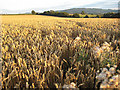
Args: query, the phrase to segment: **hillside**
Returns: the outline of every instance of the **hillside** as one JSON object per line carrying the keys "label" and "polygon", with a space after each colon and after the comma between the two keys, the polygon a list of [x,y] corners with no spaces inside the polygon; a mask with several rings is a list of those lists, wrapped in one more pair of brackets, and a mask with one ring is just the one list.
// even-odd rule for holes
{"label": "hillside", "polygon": [[118,12],[118,10],[107,9],[103,9],[91,8],[71,8],[73,9],[60,10],[60,12],[66,12],[71,14],[76,13],[81,13],[83,11],[88,14],[102,14],[110,12]]}

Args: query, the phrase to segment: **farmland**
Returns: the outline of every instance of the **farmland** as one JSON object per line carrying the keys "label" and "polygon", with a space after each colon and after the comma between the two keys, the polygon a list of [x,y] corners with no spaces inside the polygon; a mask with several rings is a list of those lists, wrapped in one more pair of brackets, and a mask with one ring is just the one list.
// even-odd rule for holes
{"label": "farmland", "polygon": [[[93,15],[89,14],[88,15],[89,18],[94,18],[98,15]],[[83,18],[87,15],[86,13],[85,15],[79,14],[80,17]],[[68,14],[72,16],[74,14]]]}
{"label": "farmland", "polygon": [[48,16],[36,15],[3,15],[2,18],[2,48],[2,88],[8,89],[9,88],[60,88],[58,89],[65,88],[80,88],[78,89],[85,88],[118,88],[120,82],[118,82],[120,71],[120,31],[118,28],[118,19],[94,18],[64,18]]}

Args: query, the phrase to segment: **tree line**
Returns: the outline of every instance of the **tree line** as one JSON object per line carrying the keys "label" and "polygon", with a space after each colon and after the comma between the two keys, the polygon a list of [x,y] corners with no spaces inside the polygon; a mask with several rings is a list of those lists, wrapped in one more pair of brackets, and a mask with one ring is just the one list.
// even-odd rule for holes
{"label": "tree line", "polygon": [[[49,11],[45,11],[42,13],[38,13],[33,10],[30,12],[34,15],[45,15],[52,16],[63,17],[67,17],[80,18],[80,15],[77,13],[72,14],[72,15],[66,12],[60,12],[51,10]],[[120,18],[120,13],[116,13],[110,12],[109,13],[101,14],[96,15],[94,18]],[[83,15],[85,15],[84,18],[89,18],[89,16],[83,11],[80,13]]]}
{"label": "tree line", "polygon": [[[33,10],[30,12],[34,15],[45,15],[52,16],[65,17],[69,17],[80,18],[80,15],[77,13],[75,13],[72,15],[66,12],[60,12],[51,10],[49,11],[45,11],[42,13],[38,13]],[[82,10],[81,14],[84,15],[87,14],[83,11]],[[86,15],[85,18],[90,18],[88,17],[90,16]]]}

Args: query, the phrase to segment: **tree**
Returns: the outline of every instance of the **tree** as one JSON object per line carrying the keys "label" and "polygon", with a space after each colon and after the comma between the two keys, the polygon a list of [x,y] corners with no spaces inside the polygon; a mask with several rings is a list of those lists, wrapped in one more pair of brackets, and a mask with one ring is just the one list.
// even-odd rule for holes
{"label": "tree", "polygon": [[89,16],[87,15],[83,18],[89,18]]}
{"label": "tree", "polygon": [[54,16],[55,15],[55,11],[51,10],[49,11],[51,16],[52,14]]}
{"label": "tree", "polygon": [[59,11],[58,16],[63,17],[68,17],[69,15],[69,13],[65,12],[60,12]]}
{"label": "tree", "polygon": [[50,11],[44,11],[43,14],[50,14]]}
{"label": "tree", "polygon": [[39,15],[38,11],[36,14],[37,15]]}
{"label": "tree", "polygon": [[86,13],[83,11],[80,13],[83,15]]}
{"label": "tree", "polygon": [[96,18],[101,18],[101,15],[97,15]]}
{"label": "tree", "polygon": [[70,17],[69,13],[65,12],[56,12],[52,10],[48,11],[44,11],[43,13],[40,14],[45,15],[55,16],[64,17]]}
{"label": "tree", "polygon": [[33,9],[31,12],[34,16],[36,13]]}
{"label": "tree", "polygon": [[73,17],[77,18],[81,18],[80,17],[78,13],[74,13],[73,16]]}
{"label": "tree", "polygon": [[108,12],[110,13],[105,13],[103,16],[103,18],[120,18],[120,13]]}
{"label": "tree", "polygon": [[115,14],[114,12],[108,12],[110,13],[106,13],[102,16],[105,18],[113,18]]}

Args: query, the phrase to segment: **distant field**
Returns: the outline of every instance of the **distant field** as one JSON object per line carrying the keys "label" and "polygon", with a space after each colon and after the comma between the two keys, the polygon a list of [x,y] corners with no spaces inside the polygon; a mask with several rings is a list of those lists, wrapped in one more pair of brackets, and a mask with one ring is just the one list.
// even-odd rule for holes
{"label": "distant field", "polygon": [[[96,17],[98,15],[92,15],[88,14],[89,18]],[[85,14],[86,15],[79,14],[81,18],[83,18],[87,15]],[[69,14],[72,15],[74,14]]]}
{"label": "distant field", "polygon": [[[118,28],[118,19],[94,18],[64,18],[48,16],[36,15],[1,15],[2,21],[2,59],[3,63],[2,70],[2,88],[8,89],[9,88],[69,88],[109,88],[117,88],[119,87],[118,83],[120,83],[118,79],[118,75],[120,74],[120,67],[119,63],[120,55],[119,56],[120,48],[120,32]],[[91,17],[95,15],[89,16]]]}
{"label": "distant field", "polygon": [[[88,15],[90,18],[98,16],[96,15]],[[85,17],[86,15],[79,14],[81,18],[82,17]]]}
{"label": "distant field", "polygon": [[[10,16],[13,15],[11,16],[16,15],[33,15],[31,14],[7,14],[5,15],[1,15],[4,16]],[[98,15],[89,15],[88,13],[89,18],[96,17]],[[79,14],[81,18],[84,18],[86,15]],[[74,14],[69,14],[72,15]]]}

